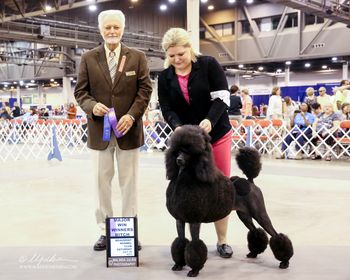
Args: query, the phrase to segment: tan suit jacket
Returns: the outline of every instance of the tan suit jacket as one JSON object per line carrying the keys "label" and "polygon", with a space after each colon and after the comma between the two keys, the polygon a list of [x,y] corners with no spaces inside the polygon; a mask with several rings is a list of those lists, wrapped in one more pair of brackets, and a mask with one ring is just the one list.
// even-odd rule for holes
{"label": "tan suit jacket", "polygon": [[[118,146],[125,150],[138,148],[143,145],[144,141],[143,126],[142,117],[148,105],[152,92],[152,88],[145,54],[137,50],[129,48],[122,44],[116,76],[113,85],[110,75],[104,47],[102,43],[102,45],[84,53],[81,60],[78,78],[74,93],[76,99],[78,103],[88,116],[88,147],[97,150],[103,150],[107,148],[109,142],[103,142],[103,117],[98,117],[92,114],[93,108],[98,101],[110,108],[114,107],[118,120],[124,115],[129,114],[135,118],[135,122],[127,134],[118,139]],[[125,63],[121,62],[125,59]]]}

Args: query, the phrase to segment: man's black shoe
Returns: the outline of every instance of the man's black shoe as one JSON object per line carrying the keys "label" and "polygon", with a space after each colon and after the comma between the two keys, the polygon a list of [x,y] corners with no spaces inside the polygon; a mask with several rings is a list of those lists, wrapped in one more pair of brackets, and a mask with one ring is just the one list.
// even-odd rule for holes
{"label": "man's black shoe", "polygon": [[100,237],[94,245],[93,249],[96,251],[101,251],[106,250],[106,236],[102,235]]}
{"label": "man's black shoe", "polygon": [[139,252],[142,248],[141,243],[139,241],[138,243],[138,246],[137,247]]}
{"label": "man's black shoe", "polygon": [[226,244],[221,244],[223,245],[217,245],[217,250],[220,256],[220,257],[225,258],[230,258],[232,256],[233,252],[231,247],[230,246]]}

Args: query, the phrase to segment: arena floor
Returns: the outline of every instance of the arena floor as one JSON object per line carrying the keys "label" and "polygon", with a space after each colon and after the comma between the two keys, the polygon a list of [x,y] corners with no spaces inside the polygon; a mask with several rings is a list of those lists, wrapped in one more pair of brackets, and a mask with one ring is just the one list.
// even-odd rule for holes
{"label": "arena floor", "polygon": [[[140,268],[105,268],[105,252],[94,252],[91,247],[100,234],[94,222],[93,176],[91,163],[88,155],[63,157],[63,162],[40,160],[1,163],[0,216],[2,223],[0,234],[0,271],[1,279],[173,279],[184,279],[188,271],[174,272],[170,270],[173,263],[170,256],[170,245],[176,234],[175,222],[165,208],[165,192],[167,184],[163,162],[165,156],[161,153],[142,153],[140,166],[139,211],[139,238],[143,246],[140,256]],[[269,248],[255,260],[245,259],[247,231],[234,212],[231,215],[228,238],[234,250],[234,256],[230,259],[221,259],[215,252],[216,233],[213,224],[202,225],[201,237],[209,247],[208,260],[198,279],[299,279],[318,279],[350,280],[350,272],[348,254],[350,247],[350,165],[348,160],[344,161],[278,160],[263,158],[263,170],[256,182],[263,190],[268,212],[277,230],[286,233],[293,241],[295,252],[288,270],[280,270]],[[114,188],[114,194],[116,203],[115,216],[118,216],[120,203],[118,189]],[[233,165],[231,174],[241,174],[237,167]]]}

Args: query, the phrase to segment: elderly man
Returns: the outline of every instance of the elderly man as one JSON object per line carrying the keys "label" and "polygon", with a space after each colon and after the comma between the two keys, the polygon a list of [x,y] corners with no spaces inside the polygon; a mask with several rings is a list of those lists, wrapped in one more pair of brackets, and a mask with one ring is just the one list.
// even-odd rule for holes
{"label": "elderly man", "polygon": [[107,10],[99,13],[98,20],[100,32],[104,40],[104,44],[84,53],[81,60],[78,79],[74,94],[78,103],[87,115],[88,119],[88,146],[92,151],[96,181],[97,195],[96,220],[101,230],[101,235],[93,249],[99,251],[106,249],[105,225],[105,218],[113,215],[111,196],[111,183],[115,173],[115,161],[118,169],[118,179],[122,197],[122,217],[133,217],[137,215],[137,187],[139,148],[144,142],[142,117],[148,105],[152,90],[146,58],[142,52],[129,48],[120,42],[123,35],[125,24],[125,16],[120,10]]}

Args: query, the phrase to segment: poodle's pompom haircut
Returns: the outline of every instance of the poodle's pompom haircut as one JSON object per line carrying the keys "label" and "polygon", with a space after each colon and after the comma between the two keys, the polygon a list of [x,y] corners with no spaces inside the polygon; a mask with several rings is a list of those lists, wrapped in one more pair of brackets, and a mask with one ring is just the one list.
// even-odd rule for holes
{"label": "poodle's pompom haircut", "polygon": [[176,160],[180,152],[190,155],[190,159],[187,168],[189,168],[200,181],[207,182],[212,182],[216,177],[217,168],[215,166],[210,141],[211,137],[198,126],[194,125],[184,125],[173,133],[170,139],[170,147],[166,152],[165,158],[166,168],[166,175],[169,180],[177,179],[176,178],[179,172],[179,168],[176,162]]}
{"label": "poodle's pompom haircut", "polygon": [[253,179],[257,177],[259,175],[261,168],[262,167],[260,158],[261,158],[260,154],[255,148],[249,147],[244,147],[240,149],[236,156],[236,161],[239,167],[247,177],[249,181],[253,182]]}

